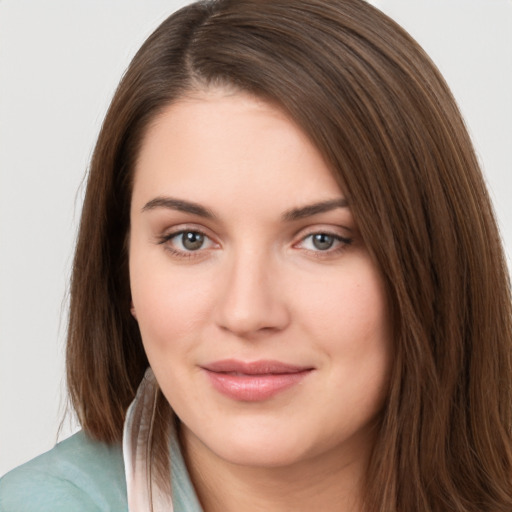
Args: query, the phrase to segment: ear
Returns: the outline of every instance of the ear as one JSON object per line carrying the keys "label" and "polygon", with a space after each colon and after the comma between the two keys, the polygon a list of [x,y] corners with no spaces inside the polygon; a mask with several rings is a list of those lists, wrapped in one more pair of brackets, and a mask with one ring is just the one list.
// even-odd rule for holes
{"label": "ear", "polygon": [[137,320],[137,316],[134,305],[133,306],[133,301],[131,301],[130,304],[130,311],[133,317]]}

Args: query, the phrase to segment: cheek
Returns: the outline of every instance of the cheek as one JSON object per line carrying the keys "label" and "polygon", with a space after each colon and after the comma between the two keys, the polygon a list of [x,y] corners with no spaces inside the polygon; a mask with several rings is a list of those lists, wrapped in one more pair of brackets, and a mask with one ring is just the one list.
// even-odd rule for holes
{"label": "cheek", "polygon": [[295,288],[296,304],[306,305],[297,317],[301,318],[305,329],[309,330],[313,339],[322,340],[335,351],[340,350],[363,351],[383,345],[389,337],[388,320],[388,310],[381,280],[370,264],[364,263],[340,269],[339,273],[331,274],[328,280],[307,282]]}
{"label": "cheek", "polygon": [[370,262],[360,259],[356,264],[331,275],[329,280],[324,282],[310,283],[300,290],[300,302],[310,306],[302,310],[303,329],[307,330],[308,336],[326,356],[329,377],[344,394],[344,400],[361,410],[361,414],[378,410],[386,393],[392,361],[392,346],[389,326],[388,309],[383,286],[380,277]]}
{"label": "cheek", "polygon": [[147,260],[139,262],[135,253],[130,259],[130,272],[132,299],[144,346],[149,357],[154,353],[162,355],[166,352],[181,350],[187,346],[198,332],[205,325],[212,300],[212,293],[208,286],[208,280],[192,279],[179,269],[171,269],[168,263],[158,264],[154,261],[152,266]]}

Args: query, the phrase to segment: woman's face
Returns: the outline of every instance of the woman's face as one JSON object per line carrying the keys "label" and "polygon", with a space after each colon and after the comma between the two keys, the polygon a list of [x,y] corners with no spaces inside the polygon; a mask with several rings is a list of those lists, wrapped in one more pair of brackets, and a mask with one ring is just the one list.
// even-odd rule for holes
{"label": "woman's face", "polygon": [[149,126],[136,166],[131,213],[129,256],[133,312],[138,322],[147,355],[161,389],[182,422],[186,442],[214,458],[252,466],[282,466],[333,455],[339,460],[358,459],[368,454],[373,438],[375,421],[386,397],[391,354],[386,303],[381,279],[361,239],[349,205],[319,152],[279,109],[245,94],[215,90],[185,98],[169,107]]}

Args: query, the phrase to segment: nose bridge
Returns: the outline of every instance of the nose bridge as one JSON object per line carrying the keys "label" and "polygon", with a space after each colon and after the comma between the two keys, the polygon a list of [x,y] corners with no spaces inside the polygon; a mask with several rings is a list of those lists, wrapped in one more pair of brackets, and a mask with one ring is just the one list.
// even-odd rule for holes
{"label": "nose bridge", "polygon": [[241,336],[247,336],[265,330],[280,330],[288,323],[288,312],[284,297],[283,291],[279,286],[279,266],[270,253],[259,248],[247,244],[234,250],[226,265],[222,278],[223,282],[218,307],[219,316],[218,320],[221,327]]}

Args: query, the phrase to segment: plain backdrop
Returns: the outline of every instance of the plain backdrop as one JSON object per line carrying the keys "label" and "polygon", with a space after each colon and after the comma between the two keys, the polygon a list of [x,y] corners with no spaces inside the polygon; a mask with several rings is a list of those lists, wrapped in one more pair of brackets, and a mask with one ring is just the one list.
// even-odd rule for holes
{"label": "plain backdrop", "polygon": [[[113,92],[124,70],[141,43],[164,18],[186,2],[171,0],[0,0],[0,474],[54,446],[66,405],[63,356],[67,314],[67,283],[83,193],[83,181],[97,133]],[[512,24],[512,0],[373,0],[375,4],[401,24],[422,44],[441,70],[451,87],[465,117],[487,179],[500,223],[505,244],[512,250]],[[61,439],[78,428],[71,417],[62,424]]]}

